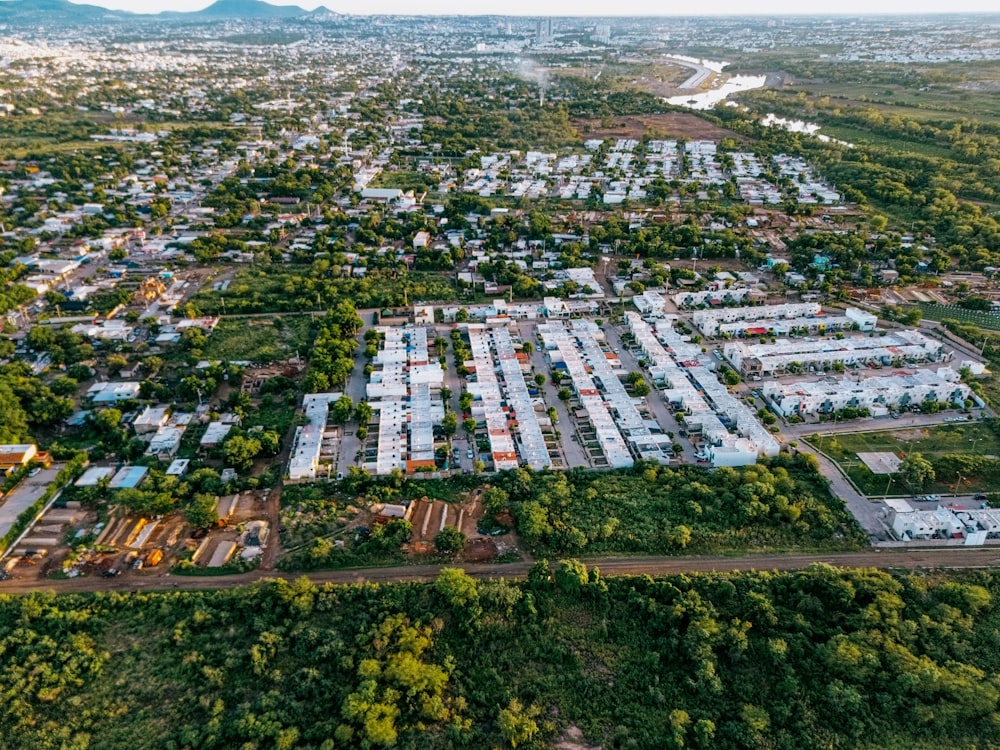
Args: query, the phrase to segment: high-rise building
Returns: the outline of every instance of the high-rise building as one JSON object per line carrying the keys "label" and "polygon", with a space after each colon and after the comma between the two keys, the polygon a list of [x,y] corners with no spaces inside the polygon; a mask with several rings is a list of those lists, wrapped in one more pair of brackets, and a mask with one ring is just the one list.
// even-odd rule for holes
{"label": "high-rise building", "polygon": [[553,36],[553,22],[552,18],[536,19],[536,41],[545,41],[551,39]]}

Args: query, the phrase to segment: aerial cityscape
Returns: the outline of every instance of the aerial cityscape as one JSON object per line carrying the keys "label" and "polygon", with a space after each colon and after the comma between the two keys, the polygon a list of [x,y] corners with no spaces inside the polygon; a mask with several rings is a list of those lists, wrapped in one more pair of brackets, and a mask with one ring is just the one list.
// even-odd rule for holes
{"label": "aerial cityscape", "polygon": [[0,749],[70,748],[706,748],[1000,748],[1000,318],[1000,14],[672,17],[460,15],[360,15],[251,0],[221,0],[201,10],[113,9],[58,0],[0,1]]}

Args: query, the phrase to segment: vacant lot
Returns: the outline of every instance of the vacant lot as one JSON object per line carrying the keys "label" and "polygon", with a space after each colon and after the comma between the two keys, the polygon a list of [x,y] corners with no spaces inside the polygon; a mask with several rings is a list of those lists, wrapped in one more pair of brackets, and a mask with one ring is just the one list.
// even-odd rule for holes
{"label": "vacant lot", "polygon": [[211,360],[234,361],[247,361],[263,363],[286,359],[293,356],[298,352],[302,355],[306,353],[310,339],[310,316],[284,316],[280,318],[235,318],[222,320],[210,336],[204,350],[204,356]]}
{"label": "vacant lot", "polygon": [[[1000,456],[1000,433],[988,422],[941,425],[933,427],[828,435],[811,438],[807,441],[835,460],[866,495],[898,494],[907,490],[899,477],[873,474],[858,458],[857,453],[888,452],[903,456],[918,452],[940,468],[943,457],[963,454],[995,458]],[[960,492],[995,491],[990,476],[964,475]],[[937,471],[938,476],[925,490],[932,492],[944,493],[953,491],[958,477],[954,472]]]}
{"label": "vacant lot", "polygon": [[667,138],[684,138],[694,140],[719,140],[723,138],[743,139],[732,131],[717,126],[693,114],[676,112],[658,114],[626,116],[591,120],[583,119],[573,120],[573,125],[584,140],[602,138],[627,138],[638,139],[647,134]]}

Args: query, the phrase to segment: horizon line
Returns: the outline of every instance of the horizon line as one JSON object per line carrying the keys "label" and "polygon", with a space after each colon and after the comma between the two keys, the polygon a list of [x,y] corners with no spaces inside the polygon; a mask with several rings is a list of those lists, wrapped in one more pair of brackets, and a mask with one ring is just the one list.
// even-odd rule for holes
{"label": "horizon line", "polygon": [[[734,13],[726,11],[694,13],[662,13],[606,14],[587,13],[571,14],[540,13],[532,14],[508,14],[501,12],[439,12],[429,11],[420,13],[352,12],[339,11],[321,2],[310,9],[293,2],[281,4],[260,0],[245,0],[250,3],[259,3],[275,8],[297,8],[308,14],[321,10],[347,17],[369,17],[376,16],[404,18],[442,17],[530,19],[544,17],[572,19],[609,18],[615,19],[674,18],[766,18],[771,17],[818,18],[926,17],[971,16],[1000,16],[1000,11],[978,10],[956,11],[831,11],[820,13],[805,11],[783,11]],[[147,16],[152,17],[168,14],[196,14],[214,6],[220,0],[213,0],[201,8],[189,10],[160,10],[140,11],[109,7],[96,0],[67,0],[68,4],[93,7],[137,17]],[[0,0],[0,7],[8,3],[27,2],[31,0]]]}

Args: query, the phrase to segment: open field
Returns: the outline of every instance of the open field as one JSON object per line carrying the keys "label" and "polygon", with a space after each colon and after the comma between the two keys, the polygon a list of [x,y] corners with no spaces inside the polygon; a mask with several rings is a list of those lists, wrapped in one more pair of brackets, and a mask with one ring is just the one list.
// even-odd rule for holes
{"label": "open field", "polygon": [[693,114],[673,112],[660,114],[625,116],[604,119],[578,119],[572,121],[573,126],[577,129],[583,139],[614,138],[623,138],[638,139],[647,134],[668,138],[686,138],[696,140],[718,140],[724,138],[742,139],[739,135],[731,131],[717,126]]}
{"label": "open field", "polygon": [[925,156],[943,158],[955,158],[950,150],[942,146],[915,140],[910,140],[882,135],[859,128],[841,125],[824,124],[822,115],[818,115],[817,120],[822,125],[821,132],[825,135],[857,145],[862,145],[886,148],[904,152],[920,154]]}
{"label": "open field", "polygon": [[922,120],[954,119],[957,115],[989,120],[1000,119],[1000,105],[997,101],[996,81],[971,80],[964,83],[946,87],[939,85],[922,88],[880,84],[816,82],[812,81],[795,82],[790,88],[804,91],[813,96],[826,96],[836,100],[845,100],[874,108],[887,115],[898,114]]}
{"label": "open field", "polygon": [[[1000,432],[988,422],[940,425],[928,428],[909,428],[828,435],[810,438],[806,441],[833,458],[864,494],[875,495],[891,494],[898,494],[906,489],[898,475],[873,474],[858,458],[857,453],[884,452],[907,455],[918,452],[932,462],[949,455],[966,454],[983,457],[1000,457]],[[996,491],[988,477],[970,476],[961,484],[960,493]],[[948,493],[954,491],[957,478],[953,473],[938,477],[924,489],[929,492]]]}
{"label": "open field", "polygon": [[970,310],[952,305],[945,306],[923,303],[919,305],[923,318],[930,320],[941,321],[950,319],[957,320],[964,324],[972,324],[985,329],[1000,331],[1000,315],[979,311]]}

